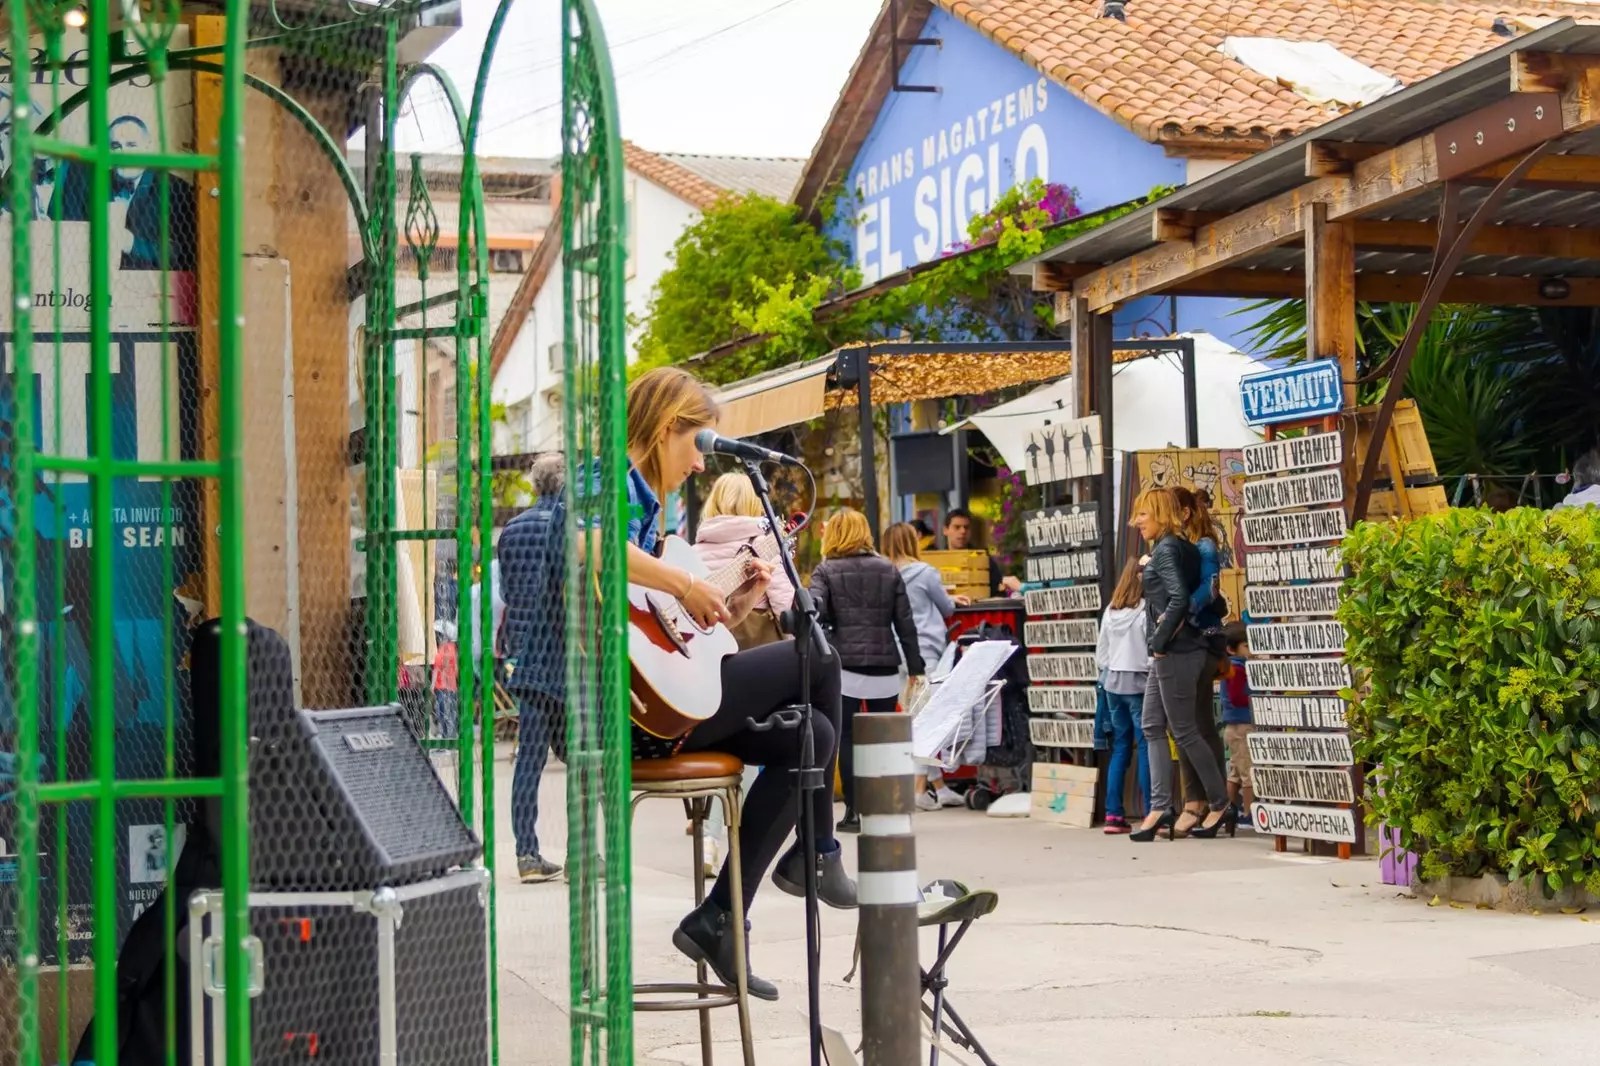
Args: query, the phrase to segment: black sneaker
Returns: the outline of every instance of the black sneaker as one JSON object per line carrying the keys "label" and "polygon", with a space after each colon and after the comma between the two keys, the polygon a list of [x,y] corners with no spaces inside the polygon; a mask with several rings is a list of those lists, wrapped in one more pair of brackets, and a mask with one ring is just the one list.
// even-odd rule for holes
{"label": "black sneaker", "polygon": [[[723,910],[712,900],[708,900],[683,919],[672,938],[674,946],[693,961],[705,963],[728,988],[735,988],[737,979],[735,970],[734,939],[729,913]],[[745,964],[747,989],[750,996],[767,1001],[776,1001],[780,995],[775,984],[755,976],[749,969],[747,939]],[[750,924],[746,921],[745,926],[747,938]]]}
{"label": "black sneaker", "polygon": [[852,810],[847,809],[844,816],[836,825],[836,831],[844,833],[859,833],[861,826],[859,815]]}
{"label": "black sneaker", "polygon": [[550,862],[538,854],[527,856],[518,856],[517,861],[518,874],[521,882],[526,884],[547,882],[561,876],[562,866]]}
{"label": "black sneaker", "polygon": [[[845,871],[842,862],[842,849],[836,847],[831,853],[818,853],[818,898],[824,903],[836,909],[852,910],[858,907],[857,886]],[[796,843],[777,861],[771,880],[780,889],[791,896],[804,897],[804,850]]]}

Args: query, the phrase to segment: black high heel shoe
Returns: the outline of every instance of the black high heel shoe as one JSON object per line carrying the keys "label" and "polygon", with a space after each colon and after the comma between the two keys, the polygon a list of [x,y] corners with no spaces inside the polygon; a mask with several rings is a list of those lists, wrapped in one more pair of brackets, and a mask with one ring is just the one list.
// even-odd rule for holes
{"label": "black high heel shoe", "polygon": [[1238,810],[1230,805],[1223,813],[1221,817],[1207,829],[1203,822],[1190,831],[1189,835],[1194,838],[1205,839],[1212,839],[1217,837],[1222,829],[1226,828],[1229,838],[1235,837],[1238,823]]}
{"label": "black high heel shoe", "polygon": [[1167,831],[1168,840],[1173,840],[1173,827],[1176,821],[1176,812],[1169,809],[1163,813],[1157,821],[1149,827],[1136,830],[1128,834],[1128,840],[1136,842],[1152,842],[1164,827]]}

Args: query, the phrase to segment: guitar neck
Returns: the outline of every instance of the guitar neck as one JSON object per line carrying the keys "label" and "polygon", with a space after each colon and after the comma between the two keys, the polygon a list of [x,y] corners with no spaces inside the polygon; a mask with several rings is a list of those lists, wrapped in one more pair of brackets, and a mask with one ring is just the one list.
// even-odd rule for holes
{"label": "guitar neck", "polygon": [[[704,580],[726,596],[734,592],[746,582],[746,564],[749,557],[742,556],[712,574]],[[753,546],[754,557],[767,561],[777,560],[782,549],[781,541],[774,535],[769,533],[760,537]]]}

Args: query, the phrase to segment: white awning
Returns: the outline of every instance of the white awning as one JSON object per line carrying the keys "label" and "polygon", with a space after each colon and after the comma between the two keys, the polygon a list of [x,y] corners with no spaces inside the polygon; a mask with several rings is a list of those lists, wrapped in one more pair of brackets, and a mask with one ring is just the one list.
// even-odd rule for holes
{"label": "white awning", "polygon": [[714,397],[721,411],[718,430],[722,435],[735,438],[750,436],[809,421],[823,415],[828,373],[836,363],[835,355],[825,357],[751,377],[717,390]]}

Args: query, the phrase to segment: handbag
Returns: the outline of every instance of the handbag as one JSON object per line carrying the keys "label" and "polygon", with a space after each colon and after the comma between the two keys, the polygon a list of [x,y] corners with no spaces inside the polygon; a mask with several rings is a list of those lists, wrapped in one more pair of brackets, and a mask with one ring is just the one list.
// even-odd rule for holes
{"label": "handbag", "polygon": [[779,641],[785,638],[776,616],[769,606],[761,606],[751,611],[738,625],[730,627],[741,652]]}

